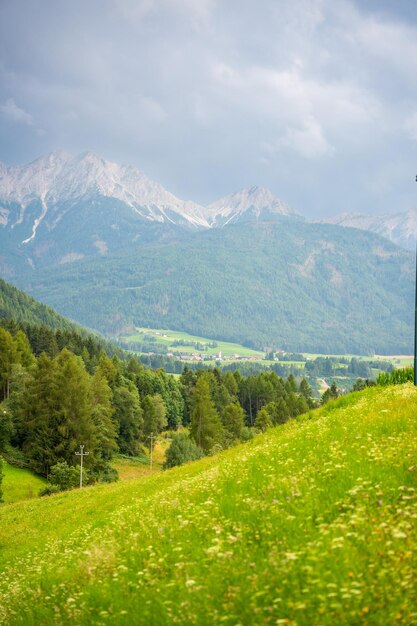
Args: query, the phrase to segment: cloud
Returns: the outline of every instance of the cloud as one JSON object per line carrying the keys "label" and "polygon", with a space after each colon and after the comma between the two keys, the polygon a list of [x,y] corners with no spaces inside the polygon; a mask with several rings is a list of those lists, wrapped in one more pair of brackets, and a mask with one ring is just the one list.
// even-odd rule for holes
{"label": "cloud", "polygon": [[[76,0],[55,0],[48,8],[39,0],[3,0],[0,8],[0,160],[24,162],[52,149],[93,150],[108,158],[136,165],[177,194],[203,203],[252,183],[267,186],[303,213],[335,211],[342,196],[351,210],[391,210],[406,208],[395,203],[402,198],[399,175],[394,179],[385,197],[377,196],[369,181],[394,167],[396,162],[408,163],[414,158],[417,129],[415,106],[417,95],[417,26],[404,9],[409,0],[376,3],[369,0],[232,0]],[[303,167],[303,189],[298,183],[298,171]]]}
{"label": "cloud", "polygon": [[404,128],[406,132],[413,140],[417,140],[417,112],[416,112],[410,116],[406,121],[404,127]]}
{"label": "cloud", "polygon": [[323,130],[316,120],[311,118],[304,123],[303,128],[292,128],[288,129],[283,139],[282,144],[297,152],[302,156],[310,159],[318,157],[330,156],[334,154],[335,150],[333,146],[329,144],[323,134]]}
{"label": "cloud", "polygon": [[27,113],[24,109],[18,106],[15,102],[13,98],[8,98],[4,104],[0,105],[0,113],[7,119],[14,123],[23,124],[29,126],[33,126],[34,124],[33,118],[31,114]]}

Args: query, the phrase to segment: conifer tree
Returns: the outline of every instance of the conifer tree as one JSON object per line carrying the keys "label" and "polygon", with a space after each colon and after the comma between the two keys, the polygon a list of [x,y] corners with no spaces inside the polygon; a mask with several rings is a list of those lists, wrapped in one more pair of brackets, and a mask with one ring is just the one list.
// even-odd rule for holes
{"label": "conifer tree", "polygon": [[309,408],[311,408],[314,406],[314,402],[312,396],[312,390],[309,384],[305,378],[303,378],[300,384],[300,388],[299,389],[300,393],[306,400]]}
{"label": "conifer tree", "polygon": [[91,418],[95,427],[96,447],[96,452],[94,455],[94,469],[99,473],[108,471],[108,463],[117,449],[116,438],[116,426],[112,418],[114,411],[112,403],[112,392],[101,369],[98,367],[91,380],[90,387],[91,402],[92,406]]}
{"label": "conifer tree", "polygon": [[272,422],[270,414],[265,407],[258,411],[254,426],[258,430],[261,432],[265,432],[269,428],[272,426]]}
{"label": "conifer tree", "polygon": [[17,362],[20,363],[23,367],[27,368],[34,364],[35,359],[34,358],[29,341],[26,334],[22,330],[18,330],[14,339],[16,348],[17,358]]}
{"label": "conifer tree", "polygon": [[243,410],[239,404],[229,403],[225,408],[221,416],[223,426],[226,432],[231,436],[232,440],[238,440],[240,437],[242,429],[244,426],[244,414]]}
{"label": "conifer tree", "polygon": [[57,462],[58,458],[56,451],[59,436],[54,394],[56,365],[44,352],[37,360],[32,376],[22,393],[15,411],[17,421],[21,428],[21,443],[23,450],[29,459],[32,467],[38,473],[48,476],[49,468]]}
{"label": "conifer tree", "polygon": [[0,400],[9,397],[10,393],[10,378],[13,364],[17,362],[17,352],[15,343],[11,334],[0,326]]}
{"label": "conifer tree", "polygon": [[238,391],[238,383],[235,377],[231,371],[226,371],[223,377],[223,384],[227,390],[233,402],[236,400]]}
{"label": "conifer tree", "polygon": [[274,412],[272,418],[274,424],[282,424],[289,420],[290,414],[289,409],[285,400],[283,397],[279,397],[275,403]]}
{"label": "conifer tree", "polygon": [[118,386],[114,389],[113,396],[113,403],[115,410],[113,418],[116,425],[117,435],[117,442],[120,452],[130,456],[138,455],[140,443],[143,438],[143,413],[137,388],[131,381],[125,381],[123,385]]}
{"label": "conifer tree", "polygon": [[56,367],[54,385],[54,393],[55,413],[57,421],[58,438],[56,453],[60,460],[66,460],[69,465],[75,465],[77,460],[75,453],[82,443],[90,453],[86,460],[86,466],[93,465],[94,458],[97,453],[97,435],[94,424],[91,418],[93,408],[90,391],[90,381],[81,357],[77,357],[65,348],[55,360]]}
{"label": "conifer tree", "polygon": [[209,453],[214,446],[221,443],[223,432],[222,424],[211,397],[209,380],[206,374],[202,374],[198,379],[196,385],[193,398],[193,404],[191,414],[190,432],[192,437],[199,447],[203,449],[205,453]]}
{"label": "conifer tree", "polygon": [[166,410],[162,398],[159,394],[145,396],[142,402],[144,425],[144,438],[146,445],[150,446],[151,444],[150,436],[153,434],[155,436],[167,425],[166,416]]}

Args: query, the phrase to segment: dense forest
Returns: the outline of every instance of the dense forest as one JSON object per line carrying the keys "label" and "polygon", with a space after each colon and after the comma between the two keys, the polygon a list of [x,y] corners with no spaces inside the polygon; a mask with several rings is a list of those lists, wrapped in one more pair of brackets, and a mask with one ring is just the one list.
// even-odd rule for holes
{"label": "dense forest", "polygon": [[222,372],[218,369],[195,371],[185,368],[181,376],[176,378],[162,370],[151,371],[135,358],[123,360],[115,355],[110,358],[101,345],[91,337],[80,337],[73,331],[49,330],[44,326],[26,326],[4,318],[0,330],[0,451],[9,461],[29,467],[39,474],[52,478],[65,468],[73,468],[78,463],[76,453],[81,443],[90,452],[85,461],[88,480],[93,481],[110,481],[118,478],[110,462],[115,453],[134,456],[149,448],[154,437],[164,430],[178,431],[181,426],[187,426],[181,433],[173,435],[173,442],[167,456],[167,467],[219,450],[252,437],[255,431],[262,431],[274,424],[282,423],[314,406],[309,385],[304,379],[299,386],[292,375],[285,381],[272,371],[245,377],[238,372]]}

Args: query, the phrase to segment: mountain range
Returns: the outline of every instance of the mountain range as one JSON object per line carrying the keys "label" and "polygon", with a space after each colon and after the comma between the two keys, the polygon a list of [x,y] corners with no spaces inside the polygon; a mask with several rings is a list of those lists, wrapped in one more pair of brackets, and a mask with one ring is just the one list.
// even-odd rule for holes
{"label": "mountain range", "polygon": [[[290,208],[266,189],[255,187],[225,197],[205,208],[193,202],[180,200],[136,168],[109,162],[89,152],[73,157],[63,151],[40,158],[28,165],[7,167],[0,163],[0,240],[3,251],[0,260],[0,269],[4,275],[12,277],[16,271],[14,266],[38,268],[53,263],[62,264],[75,261],[94,254],[101,255],[133,244],[166,239],[184,232],[223,226],[229,223],[258,219],[261,215],[271,217],[294,214]],[[15,260],[10,264],[9,255]]]}
{"label": "mountain range", "polygon": [[[411,351],[412,293],[413,264],[411,255],[374,233],[342,226],[348,217],[336,224],[310,223],[266,189],[254,186],[224,197],[206,207],[187,201],[182,201],[134,167],[114,164],[88,152],[75,157],[58,151],[24,166],[0,167],[0,274],[72,319],[111,335],[139,325],[177,329],[215,338],[222,338],[257,347],[272,347],[315,352],[389,353]],[[376,222],[361,220],[353,225],[375,231]]]}
{"label": "mountain range", "polygon": [[409,210],[393,214],[378,216],[367,215],[358,213],[343,213],[322,221],[325,223],[330,223],[346,227],[356,228],[373,232],[382,236],[402,247],[411,250],[415,250],[417,235],[417,206]]}

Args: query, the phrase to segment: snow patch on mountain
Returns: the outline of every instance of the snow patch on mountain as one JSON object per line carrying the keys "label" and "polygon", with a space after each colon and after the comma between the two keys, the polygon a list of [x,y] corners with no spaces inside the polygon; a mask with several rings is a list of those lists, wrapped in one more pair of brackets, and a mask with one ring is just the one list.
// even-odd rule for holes
{"label": "snow patch on mountain", "polygon": [[153,181],[137,168],[117,164],[103,159],[90,152],[73,157],[65,152],[56,152],[23,166],[0,167],[0,204],[1,214],[0,225],[5,226],[9,223],[11,210],[10,205],[14,205],[13,227],[23,223],[27,208],[31,203],[38,202],[40,206],[40,213],[35,217],[31,217],[31,235],[22,241],[27,244],[34,239],[39,225],[50,211],[50,227],[55,226],[63,216],[59,209],[59,204],[75,202],[80,199],[92,200],[98,196],[117,199],[127,205],[142,218],[150,221],[167,222],[194,227],[209,227],[208,223],[204,216],[204,208],[195,203],[182,201],[166,190],[160,184]]}

